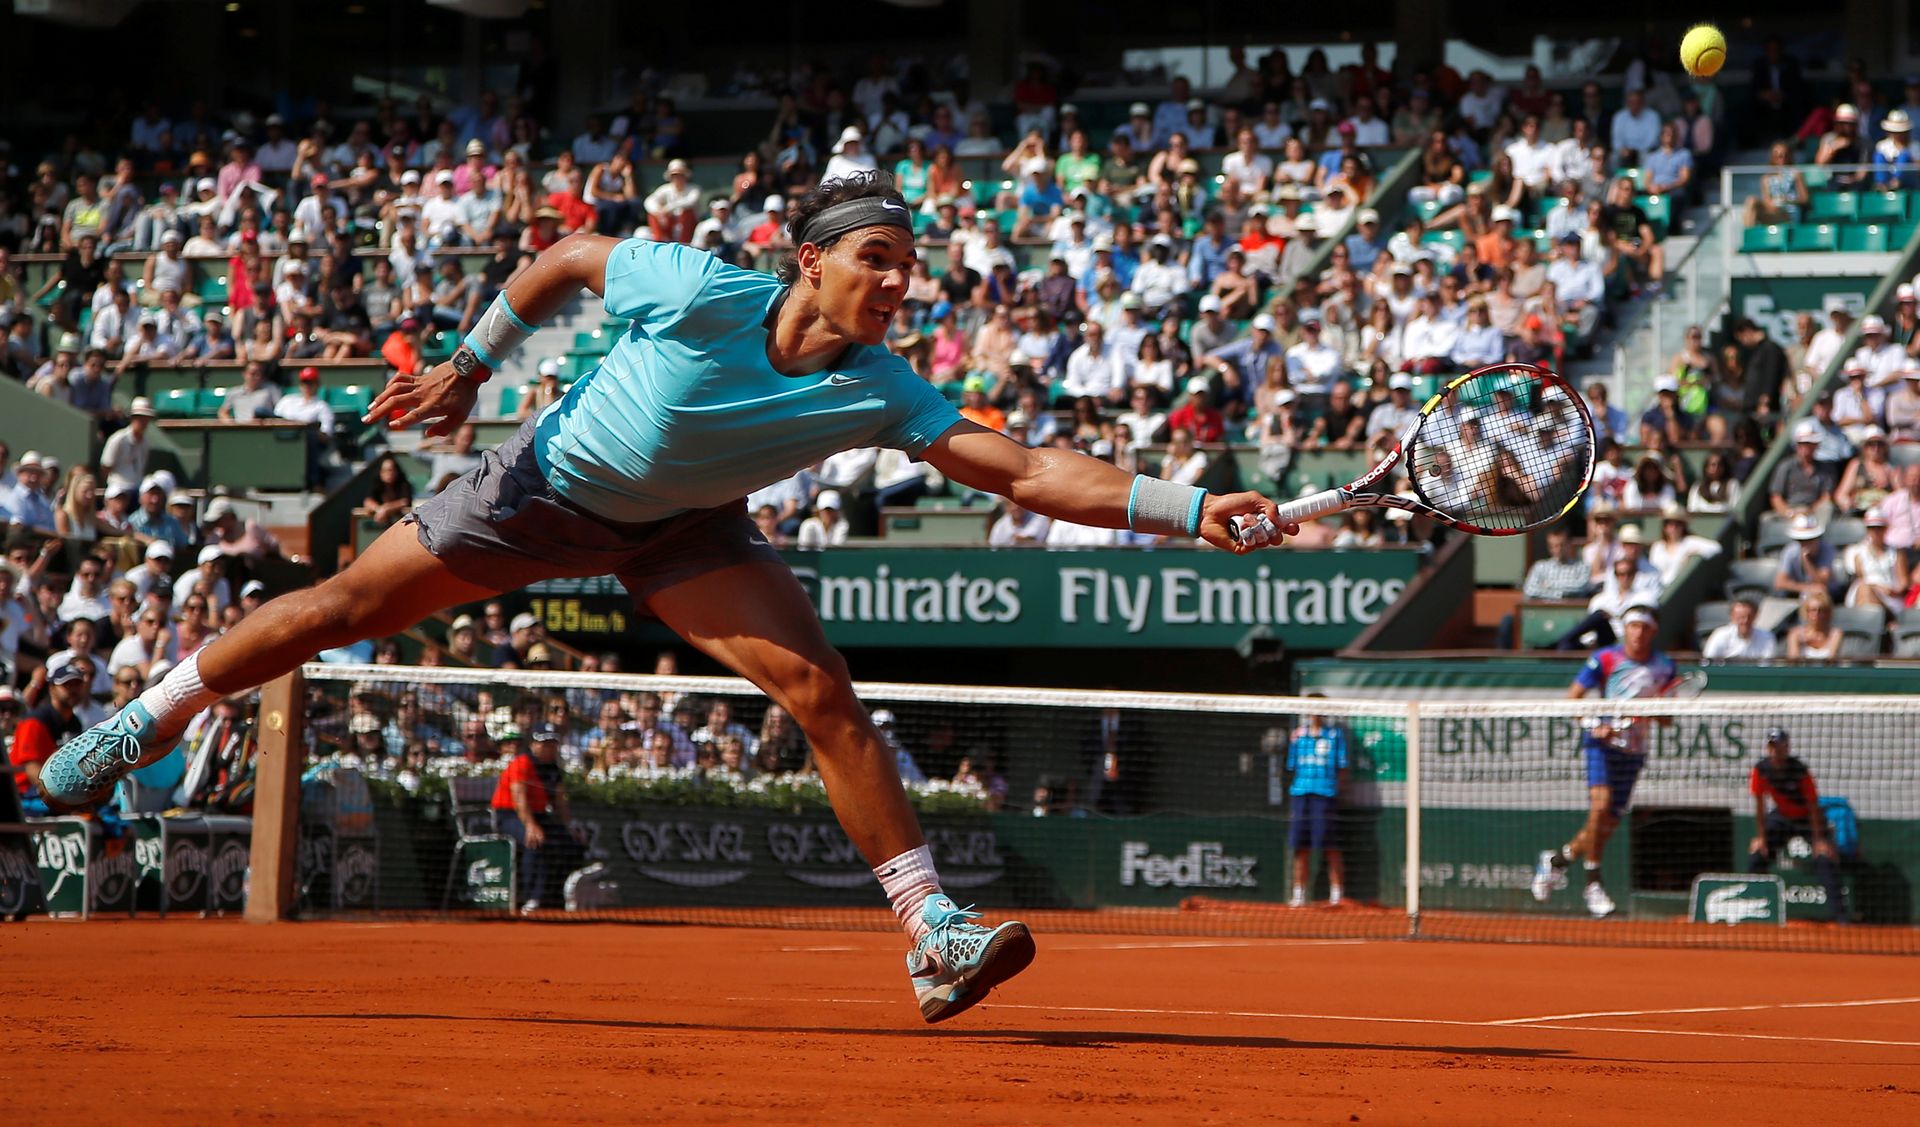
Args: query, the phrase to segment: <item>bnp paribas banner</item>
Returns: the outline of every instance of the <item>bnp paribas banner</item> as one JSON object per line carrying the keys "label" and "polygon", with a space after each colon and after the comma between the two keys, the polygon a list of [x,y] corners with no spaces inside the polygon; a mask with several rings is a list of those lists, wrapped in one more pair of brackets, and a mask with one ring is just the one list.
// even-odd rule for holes
{"label": "bnp paribas banner", "polygon": [[842,645],[1214,648],[1232,646],[1254,627],[1265,625],[1292,649],[1333,649],[1345,645],[1393,604],[1417,568],[1418,556],[1411,552],[1273,552],[1243,557],[1212,551],[1101,551],[869,549],[788,554],[787,559],[811,595],[832,640]]}

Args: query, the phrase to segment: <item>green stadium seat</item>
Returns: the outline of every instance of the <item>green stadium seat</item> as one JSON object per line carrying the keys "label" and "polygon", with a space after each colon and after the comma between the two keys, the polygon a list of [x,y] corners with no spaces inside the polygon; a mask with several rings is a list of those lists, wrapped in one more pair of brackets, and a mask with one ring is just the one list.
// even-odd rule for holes
{"label": "green stadium seat", "polygon": [[1424,222],[1429,222],[1446,207],[1439,200],[1427,200],[1413,205],[1414,213]]}
{"label": "green stadium seat", "polygon": [[154,406],[157,417],[164,418],[187,418],[196,417],[198,404],[198,390],[189,388],[178,388],[167,390],[154,398]]}
{"label": "green stadium seat", "polygon": [[349,416],[356,421],[365,414],[373,399],[373,390],[369,387],[357,384],[340,387],[323,387],[322,397],[334,411],[337,416]]}
{"label": "green stadium seat", "polygon": [[584,351],[590,349],[598,348],[603,335],[597,331],[575,332],[573,342],[573,349]]}
{"label": "green stadium seat", "polygon": [[431,366],[444,362],[451,358],[459,343],[459,337],[455,334],[443,331],[423,334],[421,349],[422,358]]}
{"label": "green stadium seat", "polygon": [[1744,228],[1742,235],[1741,249],[1743,253],[1775,253],[1785,251],[1787,242],[1785,227],[1778,225],[1767,225]]}
{"label": "green stadium seat", "polygon": [[1788,250],[1795,253],[1804,252],[1833,251],[1837,249],[1837,230],[1834,225],[1826,223],[1794,224],[1788,231]]}
{"label": "green stadium seat", "polygon": [[1875,192],[1860,194],[1856,214],[1856,219],[1866,222],[1882,222],[1897,221],[1906,218],[1908,203],[1906,194],[1898,192]]}
{"label": "green stadium seat", "polygon": [[1818,222],[1851,221],[1859,216],[1859,199],[1856,193],[1849,191],[1816,193],[1811,196],[1808,219]]}
{"label": "green stadium seat", "polygon": [[1895,224],[1891,231],[1890,244],[1891,249],[1903,249],[1911,239],[1916,229],[1920,224],[1910,223]]}
{"label": "green stadium seat", "polygon": [[1517,608],[1517,615],[1520,625],[1520,644],[1523,649],[1550,648],[1556,640],[1573,628],[1588,613],[1584,603],[1562,604],[1524,604]]}
{"label": "green stadium seat", "polygon": [[503,385],[500,390],[497,413],[500,418],[513,417],[518,411],[522,396],[523,387],[515,385]]}
{"label": "green stadium seat", "polygon": [[1446,230],[1426,232],[1422,239],[1423,245],[1444,245],[1456,251],[1464,244],[1464,234],[1455,228]]}
{"label": "green stadium seat", "polygon": [[1890,249],[1891,229],[1880,223],[1848,225],[1839,228],[1838,250],[1845,252],[1884,252]]}
{"label": "green stadium seat", "polygon": [[195,416],[203,418],[211,418],[216,417],[228,394],[228,388],[223,387],[201,389],[196,392],[195,407]]}
{"label": "green stadium seat", "polygon": [[1656,194],[1639,196],[1636,201],[1646,215],[1650,224],[1655,232],[1656,238],[1664,238],[1672,228],[1672,197]]}

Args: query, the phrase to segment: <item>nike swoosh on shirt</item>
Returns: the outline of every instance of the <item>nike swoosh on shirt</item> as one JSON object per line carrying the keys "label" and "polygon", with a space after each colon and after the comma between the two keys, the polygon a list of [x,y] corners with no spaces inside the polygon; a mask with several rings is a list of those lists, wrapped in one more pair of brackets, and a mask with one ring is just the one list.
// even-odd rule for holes
{"label": "nike swoosh on shirt", "polygon": [[829,376],[827,381],[830,385],[839,386],[853,384],[859,382],[857,377],[852,376],[841,373],[834,373]]}

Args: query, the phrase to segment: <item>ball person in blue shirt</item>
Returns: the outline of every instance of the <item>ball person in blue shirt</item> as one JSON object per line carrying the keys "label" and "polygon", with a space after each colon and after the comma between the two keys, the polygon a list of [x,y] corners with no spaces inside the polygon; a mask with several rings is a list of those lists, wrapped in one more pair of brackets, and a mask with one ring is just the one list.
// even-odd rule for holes
{"label": "ball person in blue shirt", "polygon": [[[1568,884],[1566,870],[1576,858],[1582,862],[1585,879],[1582,899],[1593,918],[1605,918],[1617,907],[1600,880],[1602,852],[1630,803],[1632,791],[1646,760],[1649,723],[1605,715],[1589,723],[1582,740],[1590,804],[1584,824],[1572,840],[1558,849],[1540,853],[1531,887],[1535,899],[1543,903]],[[1607,700],[1659,696],[1679,675],[1673,660],[1653,647],[1658,628],[1658,608],[1637,604],[1623,613],[1624,641],[1595,651],[1581,667],[1567,696],[1577,700],[1597,692]],[[1664,725],[1671,721],[1662,717],[1655,722]]]}
{"label": "ball person in blue shirt", "polygon": [[1287,770],[1291,776],[1289,841],[1293,862],[1291,907],[1304,907],[1309,901],[1311,853],[1319,849],[1325,858],[1329,880],[1329,905],[1338,907],[1344,900],[1344,857],[1338,846],[1336,823],[1338,797],[1346,782],[1350,762],[1346,731],[1320,715],[1311,715],[1295,732],[1287,754]]}
{"label": "ball person in blue shirt", "polygon": [[[1053,449],[1032,449],[969,421],[884,345],[916,259],[910,212],[884,173],[829,180],[789,212],[793,250],[774,275],[736,268],[689,246],[576,234],[548,249],[494,301],[449,361],[419,375],[398,374],[372,403],[367,419],[449,433],[472,411],[481,382],[546,319],[586,288],[603,297],[608,315],[631,323],[599,366],[326,583],[270,601],[105,723],[78,736],[47,764],[48,793],[70,808],[98,800],[125,771],[168,750],[194,714],[212,702],[284,674],[318,651],[397,632],[450,605],[481,601],[543,579],[616,575],[643,611],[759,687],[798,721],[812,744],[842,827],[872,866],[912,942],[907,965],[923,1018],[936,1022],[967,1009],[1032,960],[1033,939],[1021,923],[985,928],[945,896],[888,747],[852,690],[845,661],[828,643],[804,590],[747,517],[743,497],[838,452],[874,446],[898,447],[967,487],[1008,497],[1026,509],[1074,523],[1193,537],[1241,553],[1278,538],[1276,506],[1255,492],[1225,495],[1127,474],[1097,459]],[[1228,521],[1245,516],[1259,531],[1236,539]]]}

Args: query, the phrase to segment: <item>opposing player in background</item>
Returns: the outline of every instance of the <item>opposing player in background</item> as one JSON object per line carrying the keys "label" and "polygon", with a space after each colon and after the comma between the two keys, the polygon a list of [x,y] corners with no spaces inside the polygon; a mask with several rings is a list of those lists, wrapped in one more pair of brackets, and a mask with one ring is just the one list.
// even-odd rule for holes
{"label": "opposing player in background", "polygon": [[[1589,808],[1582,828],[1566,845],[1540,853],[1531,887],[1536,901],[1547,902],[1554,891],[1567,887],[1566,869],[1577,859],[1581,862],[1585,879],[1582,897],[1590,914],[1599,919],[1614,913],[1616,905],[1601,883],[1601,863],[1605,847],[1629,805],[1634,787],[1646,760],[1648,724],[1621,716],[1602,716],[1588,727],[1581,742],[1587,770]],[[1610,700],[1657,696],[1679,676],[1674,661],[1653,646],[1659,623],[1656,608],[1642,604],[1631,607],[1622,616],[1624,641],[1595,651],[1582,666],[1568,692],[1570,699],[1581,699],[1596,692]]]}
{"label": "opposing player in background", "polygon": [[390,381],[367,416],[402,427],[433,419],[428,434],[449,434],[473,408],[480,383],[543,321],[586,288],[603,296],[608,314],[634,323],[596,369],[326,583],[270,602],[190,658],[111,720],[78,736],[50,759],[41,780],[53,800],[73,807],[98,799],[132,766],[166,753],[192,716],[213,701],[287,673],[315,652],[398,631],[447,606],[480,601],[542,579],[615,574],[642,610],[759,687],[805,729],[843,830],[869,861],[914,945],[907,962],[923,1018],[936,1022],[968,1008],[1031,961],[1035,945],[1022,923],[983,927],[945,895],[887,745],[853,692],[844,660],[829,645],[804,590],[747,516],[743,497],[840,451],[876,446],[901,448],[959,482],[1064,522],[1203,539],[1241,553],[1267,542],[1267,535],[1235,538],[1229,520],[1278,520],[1274,504],[1255,492],[1216,497],[1199,488],[1128,474],[1101,460],[1055,449],[1030,449],[970,421],[881,344],[905,297],[915,254],[910,212],[885,174],[862,174],[827,182],[790,213],[794,248],[775,277],[726,265],[712,255],[682,245],[575,235],[551,247],[510,283],[447,364]]}
{"label": "opposing player in background", "polygon": [[1329,906],[1339,907],[1344,901],[1344,859],[1337,834],[1338,800],[1348,778],[1349,762],[1348,740],[1345,730],[1321,715],[1310,715],[1294,735],[1287,753],[1287,769],[1291,776],[1289,840],[1293,863],[1293,887],[1288,905],[1295,908],[1305,907],[1310,900],[1312,851],[1319,850],[1325,859],[1329,881]]}

